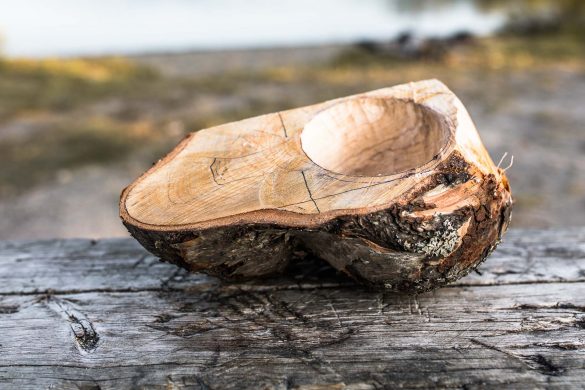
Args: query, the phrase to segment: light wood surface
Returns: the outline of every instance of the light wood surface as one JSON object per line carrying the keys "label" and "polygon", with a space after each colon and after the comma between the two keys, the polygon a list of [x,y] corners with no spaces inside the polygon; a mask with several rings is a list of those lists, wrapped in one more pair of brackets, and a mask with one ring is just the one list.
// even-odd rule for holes
{"label": "light wood surface", "polygon": [[[297,109],[262,116],[198,131],[192,134],[156,167],[131,186],[124,194],[123,218],[137,225],[160,230],[165,229],[212,227],[227,224],[237,218],[238,222],[271,222],[302,226],[330,219],[332,215],[351,212],[370,212],[388,204],[433,173],[433,169],[456,147],[469,159],[476,161],[485,174],[500,175],[482,146],[476,131],[459,101],[441,82],[430,80],[380,90]],[[310,217],[322,213],[327,217]]]}

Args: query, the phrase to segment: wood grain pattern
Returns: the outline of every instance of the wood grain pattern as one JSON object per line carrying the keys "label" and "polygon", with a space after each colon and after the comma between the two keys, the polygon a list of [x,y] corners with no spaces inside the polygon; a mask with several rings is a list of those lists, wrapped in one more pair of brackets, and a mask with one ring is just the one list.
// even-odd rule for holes
{"label": "wood grain pattern", "polygon": [[194,132],[156,167],[137,181],[123,194],[122,215],[125,221],[144,229],[165,230],[211,228],[236,222],[285,224],[291,226],[315,226],[350,210],[363,213],[378,210],[431,175],[446,155],[457,149],[470,156],[471,160],[485,159],[479,167],[487,174],[500,175],[482,147],[460,149],[467,146],[456,143],[455,136],[477,142],[474,128],[465,117],[466,113],[453,94],[439,81],[423,81],[334,100],[306,107],[265,115]]}
{"label": "wood grain pattern", "polygon": [[478,270],[448,287],[416,296],[367,291],[320,261],[309,259],[300,260],[286,276],[245,283],[229,283],[201,274],[193,274],[159,261],[131,239],[0,242],[0,389],[64,388],[69,389],[159,388],[184,389],[360,389],[449,387],[454,388],[580,388],[585,378],[585,228],[561,230],[510,230],[506,240]]}
{"label": "wood grain pattern", "polygon": [[436,80],[425,80],[341,98],[309,106],[265,115],[198,131],[190,135],[168,155],[123,191],[120,203],[120,216],[132,235],[150,251],[163,259],[193,271],[201,271],[226,279],[251,279],[281,272],[299,251],[309,251],[361,283],[380,289],[403,291],[425,291],[445,284],[467,274],[495,248],[508,224],[512,200],[505,173],[490,158],[463,104],[445,85]]}

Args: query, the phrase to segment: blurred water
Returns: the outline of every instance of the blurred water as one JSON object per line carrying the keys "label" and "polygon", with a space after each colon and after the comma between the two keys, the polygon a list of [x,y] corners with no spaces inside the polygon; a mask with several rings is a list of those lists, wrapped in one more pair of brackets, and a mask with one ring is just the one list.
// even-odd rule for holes
{"label": "blurred water", "polygon": [[503,15],[495,13],[483,14],[467,1],[452,1],[446,6],[418,9],[401,0],[285,0],[278,1],[260,0],[103,0],[20,0],[0,2],[0,30],[3,52],[10,56],[62,56],[236,48],[282,46],[348,42],[363,39],[387,39],[407,30],[423,35],[443,36],[463,29],[481,35],[489,34],[504,22]]}

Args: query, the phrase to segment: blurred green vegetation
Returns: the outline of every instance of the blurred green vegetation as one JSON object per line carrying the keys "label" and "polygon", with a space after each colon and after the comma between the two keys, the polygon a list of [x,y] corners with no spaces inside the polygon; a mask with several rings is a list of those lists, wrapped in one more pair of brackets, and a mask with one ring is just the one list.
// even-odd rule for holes
{"label": "blurred green vegetation", "polygon": [[147,146],[148,140],[144,136],[148,129],[141,129],[136,126],[125,126],[107,121],[95,119],[79,123],[62,123],[24,138],[3,140],[0,144],[0,162],[2,166],[0,173],[1,193],[12,192],[16,189],[22,190],[51,178],[70,169],[74,169],[93,163],[105,163],[122,160],[131,152]]}
{"label": "blurred green vegetation", "polygon": [[332,67],[341,66],[410,66],[420,63],[427,66],[432,66],[444,64],[451,66],[481,69],[517,69],[553,65],[581,67],[585,58],[585,45],[580,35],[551,34],[531,36],[508,34],[504,36],[474,39],[471,44],[449,48],[441,51],[440,56],[431,56],[415,59],[401,57],[392,52],[372,52],[355,45],[343,51],[331,64]]}
{"label": "blurred green vegetation", "polygon": [[61,112],[69,110],[81,105],[113,95],[123,96],[142,93],[144,83],[150,82],[156,77],[156,73],[147,68],[136,66],[127,60],[119,58],[91,59],[49,59],[39,60],[17,59],[0,59],[0,121],[4,121],[16,115],[32,111],[44,110]]}
{"label": "blurred green vegetation", "polygon": [[399,9],[404,12],[416,12],[426,9],[449,7],[458,2],[470,2],[484,12],[496,11],[504,13],[508,18],[502,33],[521,35],[552,34],[568,34],[580,35],[585,29],[585,2],[581,0],[461,0],[392,0],[393,5],[396,1]]}
{"label": "blurred green vegetation", "polygon": [[[94,164],[102,165],[132,160],[154,161],[167,151],[187,132],[264,113],[290,108],[406,81],[440,76],[444,81],[479,78],[486,72],[506,72],[553,67],[583,70],[585,62],[585,47],[581,30],[585,1],[555,1],[556,15],[564,21],[560,26],[535,34],[511,28],[513,18],[502,34],[491,38],[474,39],[468,44],[449,48],[440,57],[428,59],[398,58],[392,55],[368,52],[357,46],[348,48],[328,64],[308,67],[282,67],[252,72],[234,72],[215,76],[199,75],[172,78],[123,58],[17,60],[0,58],[0,127],[13,130],[0,133],[0,195],[20,193],[37,184],[54,180],[60,172]],[[551,2],[522,0],[514,6],[536,16],[544,5],[551,8]],[[509,2],[476,0],[479,6],[489,9],[504,7],[512,13]],[[208,109],[201,103],[205,98],[213,101]],[[408,6],[415,7],[423,2],[413,1]]]}
{"label": "blurred green vegetation", "polygon": [[479,7],[486,11],[497,10],[506,12],[508,16],[508,20],[504,28],[503,33],[519,35],[518,34],[533,36],[539,34],[549,35],[552,34],[571,34],[583,41],[583,32],[585,32],[585,2],[581,0],[517,0],[513,1],[499,0],[473,0]]}

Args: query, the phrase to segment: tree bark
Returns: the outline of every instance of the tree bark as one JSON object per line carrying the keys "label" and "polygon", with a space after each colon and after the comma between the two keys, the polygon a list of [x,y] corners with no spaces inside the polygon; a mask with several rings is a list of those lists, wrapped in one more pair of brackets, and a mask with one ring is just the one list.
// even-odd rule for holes
{"label": "tree bark", "polygon": [[121,194],[120,215],[131,234],[148,250],[166,260],[193,271],[201,271],[227,279],[248,279],[282,272],[300,251],[312,253],[363,284],[375,288],[402,291],[425,291],[462,277],[479,264],[496,247],[508,225],[512,201],[506,175],[490,159],[466,110],[454,94],[438,81],[430,80],[383,89],[310,106],[249,119],[193,133]]}

